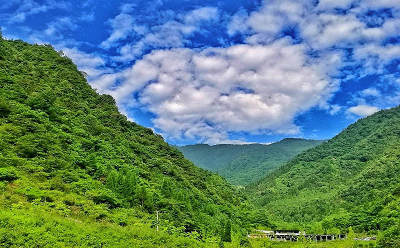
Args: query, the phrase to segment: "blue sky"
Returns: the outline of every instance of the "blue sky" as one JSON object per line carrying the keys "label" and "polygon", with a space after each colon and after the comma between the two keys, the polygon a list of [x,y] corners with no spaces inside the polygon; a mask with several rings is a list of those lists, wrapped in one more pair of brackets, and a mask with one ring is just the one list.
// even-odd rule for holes
{"label": "blue sky", "polygon": [[78,0],[67,1],[45,0],[10,0],[0,6],[0,24],[4,36],[10,39],[21,39],[33,43],[49,43],[69,56],[88,77],[89,82],[98,92],[112,95],[117,101],[120,111],[139,124],[152,128],[172,144],[271,142],[287,137],[300,137],[318,139],[331,138],[348,125],[381,109],[398,106],[400,98],[400,0],[298,0],[237,1],[185,0],[128,1]]}

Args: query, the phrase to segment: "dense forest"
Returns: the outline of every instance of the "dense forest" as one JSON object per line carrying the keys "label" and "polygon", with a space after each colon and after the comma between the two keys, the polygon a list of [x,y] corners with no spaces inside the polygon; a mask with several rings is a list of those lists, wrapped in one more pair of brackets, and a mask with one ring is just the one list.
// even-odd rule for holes
{"label": "dense forest", "polygon": [[[194,166],[175,148],[170,146],[150,129],[145,128],[127,120],[125,116],[119,113],[112,96],[97,94],[87,83],[83,72],[78,71],[70,59],[48,45],[31,45],[21,41],[7,40],[0,38],[0,238],[0,246],[20,246],[44,243],[51,246],[73,246],[98,245],[113,247],[144,242],[150,247],[166,243],[170,248],[190,241],[197,245],[198,240],[217,242],[229,241],[233,235],[241,236],[248,226],[246,203],[222,177]],[[160,227],[161,234],[155,235],[155,225]],[[160,217],[158,223],[156,217],[157,211]]]}
{"label": "dense forest", "polygon": [[292,138],[287,138],[269,145],[257,144],[250,144],[238,145],[224,144],[211,146],[203,144],[183,146],[178,148],[184,155],[188,159],[198,166],[205,169],[215,172],[224,177],[231,183],[235,185],[246,185],[257,181],[263,178],[269,173],[278,168],[301,152],[321,144],[323,141]]}
{"label": "dense forest", "polygon": [[328,233],[346,232],[350,226],[358,233],[367,233],[376,234],[381,231],[382,238],[380,242],[383,247],[400,247],[400,111],[400,107],[381,111],[369,117],[362,119],[351,125],[341,133],[332,139],[299,155],[289,162],[258,183],[252,185],[247,188],[249,194],[256,205],[267,210],[272,221],[281,226],[290,226],[308,230],[315,233],[321,232]]}

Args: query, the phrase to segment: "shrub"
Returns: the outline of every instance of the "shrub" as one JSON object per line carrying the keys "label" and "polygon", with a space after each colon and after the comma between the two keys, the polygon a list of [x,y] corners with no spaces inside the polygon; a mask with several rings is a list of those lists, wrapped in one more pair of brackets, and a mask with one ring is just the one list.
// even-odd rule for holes
{"label": "shrub", "polygon": [[6,167],[4,168],[0,168],[0,181],[6,181],[10,182],[15,180],[19,178],[14,168],[12,167]]}

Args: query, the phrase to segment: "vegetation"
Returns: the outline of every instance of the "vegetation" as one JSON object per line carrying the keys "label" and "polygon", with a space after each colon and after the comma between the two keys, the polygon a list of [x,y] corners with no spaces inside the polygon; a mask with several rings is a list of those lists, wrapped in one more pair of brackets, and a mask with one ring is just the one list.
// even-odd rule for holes
{"label": "vegetation", "polygon": [[206,244],[191,236],[185,237],[163,231],[158,232],[149,225],[142,224],[140,219],[137,219],[138,223],[126,226],[122,226],[115,223],[107,222],[84,220],[67,217],[63,217],[44,210],[42,205],[32,206],[32,209],[18,208],[14,208],[12,210],[4,210],[0,211],[0,247],[189,247],[217,247],[212,243]]}
{"label": "vegetation", "polygon": [[[226,239],[227,222],[233,235],[242,235],[248,225],[245,202],[224,179],[217,175],[194,166],[175,148],[170,146],[150,130],[129,121],[119,113],[112,96],[98,94],[87,84],[83,73],[78,71],[70,59],[57,52],[50,45],[30,45],[24,42],[0,39],[0,231],[0,246],[30,246],[40,240],[39,246],[93,246],[101,244],[111,247],[142,243],[152,247],[156,245],[172,247],[184,246],[185,242],[193,242],[195,248],[200,240]],[[154,229],[155,224],[160,224],[161,232],[156,235]],[[155,211],[160,211],[160,223],[156,223]]]}
{"label": "vegetation", "polygon": [[[358,242],[353,239],[354,235],[378,236],[377,247],[400,247],[400,107],[380,112],[359,121],[331,140],[300,154],[262,180],[247,187],[246,192],[257,209],[220,176],[196,167],[175,148],[170,146],[150,130],[129,121],[119,113],[112,97],[98,94],[87,84],[83,72],[79,72],[70,59],[57,52],[49,45],[30,45],[21,41],[3,40],[0,35],[0,247],[238,247],[374,247],[376,242]],[[245,184],[259,172],[274,168],[299,152],[307,146],[314,146],[319,142],[288,139],[271,146],[216,146],[217,152],[202,157],[214,158],[216,162],[227,161],[231,177],[227,176],[232,182]],[[321,243],[308,243],[304,240],[297,243],[271,242],[267,240],[247,239],[245,233],[254,226],[272,228],[305,230],[309,233],[349,233],[349,240]],[[246,174],[243,178],[237,176],[240,171]],[[224,149],[231,152],[219,156]],[[216,168],[210,161],[208,169]],[[264,155],[269,148],[271,157]],[[158,211],[161,220],[155,219]],[[239,152],[249,148],[251,152]]]}
{"label": "vegetation", "polygon": [[381,230],[379,245],[383,247],[398,247],[399,243],[400,203],[400,106],[389,110],[381,111],[369,117],[360,120],[332,139],[297,156],[291,161],[258,183],[248,187],[248,192],[252,197],[252,201],[260,207],[268,210],[271,219],[277,226],[290,224],[295,227],[308,230],[310,232],[321,231],[327,233],[340,231],[347,232],[348,228],[352,227],[356,233],[378,234]]}
{"label": "vegetation", "polygon": [[202,168],[215,172],[224,177],[233,184],[238,185],[246,185],[250,183],[255,182],[261,179],[271,172],[278,168],[298,154],[320,144],[324,141],[288,138],[276,143],[268,145],[257,144],[239,145],[227,145],[229,144],[211,146],[207,145],[190,145],[177,148],[184,154],[186,158],[190,160],[196,165]]}

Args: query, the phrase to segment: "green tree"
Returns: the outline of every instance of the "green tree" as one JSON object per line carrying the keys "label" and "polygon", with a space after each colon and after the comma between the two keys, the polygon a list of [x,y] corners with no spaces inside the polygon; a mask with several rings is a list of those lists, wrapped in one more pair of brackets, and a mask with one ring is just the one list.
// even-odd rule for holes
{"label": "green tree", "polygon": [[355,233],[352,227],[349,227],[346,239],[346,244],[349,248],[351,247],[355,247],[356,245],[355,236],[356,238]]}
{"label": "green tree", "polygon": [[232,241],[232,237],[231,230],[232,232],[231,221],[229,220],[227,220],[224,226],[224,228],[221,239],[222,239],[223,242],[230,242]]}
{"label": "green tree", "polygon": [[400,247],[400,224],[398,224],[391,227],[385,231],[381,233],[378,237],[378,246],[383,248],[384,247],[391,248],[395,248]]}

